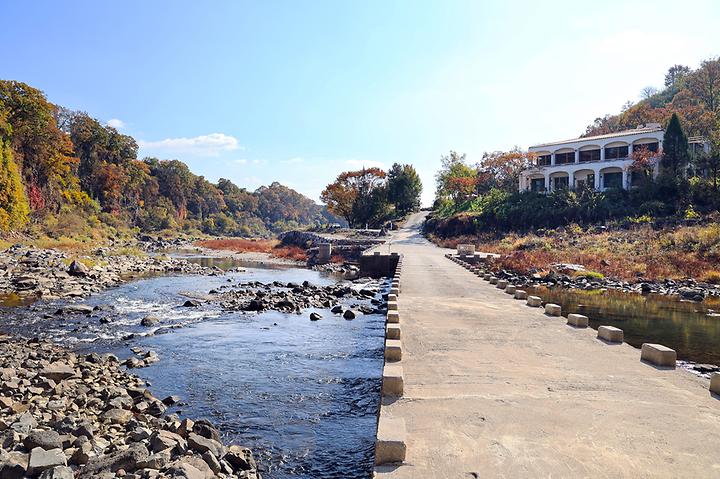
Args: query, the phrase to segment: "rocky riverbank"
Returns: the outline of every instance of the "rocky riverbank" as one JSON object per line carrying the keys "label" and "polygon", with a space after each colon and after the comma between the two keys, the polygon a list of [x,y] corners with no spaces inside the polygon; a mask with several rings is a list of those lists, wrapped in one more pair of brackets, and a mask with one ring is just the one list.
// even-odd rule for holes
{"label": "rocky riverbank", "polygon": [[[384,302],[382,298],[383,282],[362,277],[354,282],[345,281],[325,286],[316,286],[306,281],[301,284],[276,282],[271,283],[253,282],[245,282],[238,285],[228,285],[209,291],[209,300],[220,303],[224,309],[248,312],[260,312],[270,310],[299,314],[309,308],[321,308],[330,309],[335,314],[341,314],[347,319],[353,319],[358,313],[371,314],[384,312]],[[320,319],[318,316],[310,319]]]}
{"label": "rocky riverbank", "polygon": [[[584,275],[582,270],[572,270],[569,265],[557,265],[558,271],[552,271],[541,273],[521,274],[507,269],[492,268],[492,260],[490,264],[494,275],[519,287],[534,286],[557,287],[588,290],[611,289],[629,293],[677,295],[686,300],[702,301],[707,297],[720,297],[720,288],[716,285],[700,282],[691,278],[680,280],[649,281],[641,278],[633,282],[602,278],[592,274]],[[572,271],[572,275],[560,271]]]}
{"label": "rocky riverbank", "polygon": [[171,478],[200,479],[216,477],[223,478],[260,478],[251,451],[240,446],[222,444],[218,430],[208,421],[184,419],[165,411],[180,398],[170,397],[161,400],[154,397],[142,380],[122,369],[115,356],[94,354],[78,355],[48,343],[2,336],[0,343],[0,478],[39,477],[45,479],[100,478]]}
{"label": "rocky riverbank", "polygon": [[218,270],[209,269],[182,259],[160,256],[113,254],[107,249],[99,249],[92,255],[74,260],[69,254],[58,250],[33,248],[19,245],[15,245],[0,253],[0,294],[13,294],[48,299],[83,297],[121,283],[129,277],[153,274],[217,274]]}

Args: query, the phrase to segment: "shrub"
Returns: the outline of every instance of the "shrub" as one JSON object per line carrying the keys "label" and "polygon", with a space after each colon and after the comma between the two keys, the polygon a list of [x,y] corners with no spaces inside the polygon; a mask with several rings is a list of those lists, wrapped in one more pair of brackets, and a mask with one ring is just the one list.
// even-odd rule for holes
{"label": "shrub", "polygon": [[720,284],[720,271],[713,270],[703,273],[705,274],[701,277],[703,281],[711,284]]}

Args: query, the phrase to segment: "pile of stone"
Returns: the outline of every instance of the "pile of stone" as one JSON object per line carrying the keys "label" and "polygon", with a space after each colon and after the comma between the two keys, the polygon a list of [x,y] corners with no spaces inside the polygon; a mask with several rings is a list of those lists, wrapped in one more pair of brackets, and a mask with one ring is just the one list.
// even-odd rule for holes
{"label": "pile of stone", "polygon": [[180,399],[173,396],[161,400],[154,397],[141,380],[122,369],[115,356],[94,354],[78,355],[48,343],[0,336],[0,478],[21,478],[26,477],[48,479],[97,478],[183,478],[187,479],[222,478],[260,478],[250,449],[234,445],[227,446],[222,443],[217,429],[206,420],[181,419],[175,414],[165,414],[168,407]]}
{"label": "pile of stone", "polygon": [[[377,313],[382,311],[383,300],[378,295],[381,291],[381,283],[377,281],[364,279],[361,288],[349,282],[341,282],[326,286],[316,286],[306,281],[301,284],[280,282],[264,283],[255,281],[242,283],[237,286],[226,286],[210,291],[210,295],[213,301],[219,302],[225,309],[238,311],[259,312],[271,310],[289,313],[300,313],[307,308],[334,308],[340,301],[351,302],[350,308],[354,309],[365,314]],[[360,304],[356,301],[366,300],[367,304]]]}
{"label": "pile of stone", "polygon": [[90,267],[78,260],[71,261],[66,253],[56,250],[29,248],[18,244],[0,253],[0,294],[13,293],[50,299],[65,297],[84,297],[109,287],[118,285],[130,276],[158,273],[199,274],[217,274],[219,270],[206,268],[182,259],[163,257],[120,255],[109,257],[107,251],[99,250],[86,261],[94,266]]}

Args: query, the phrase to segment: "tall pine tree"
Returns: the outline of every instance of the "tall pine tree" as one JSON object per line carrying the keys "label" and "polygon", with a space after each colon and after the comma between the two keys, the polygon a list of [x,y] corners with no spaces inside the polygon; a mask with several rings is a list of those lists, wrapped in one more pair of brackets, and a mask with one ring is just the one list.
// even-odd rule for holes
{"label": "tall pine tree", "polygon": [[665,132],[663,142],[663,154],[661,162],[662,173],[677,178],[681,175],[689,160],[689,155],[688,138],[683,130],[677,115],[673,113]]}

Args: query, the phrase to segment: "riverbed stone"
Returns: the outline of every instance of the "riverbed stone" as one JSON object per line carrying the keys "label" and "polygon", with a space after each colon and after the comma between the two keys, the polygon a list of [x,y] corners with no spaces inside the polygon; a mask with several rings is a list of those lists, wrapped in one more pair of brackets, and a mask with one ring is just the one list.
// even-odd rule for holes
{"label": "riverbed stone", "polygon": [[59,466],[67,466],[67,460],[61,448],[46,450],[40,447],[36,447],[30,451],[28,467],[28,474],[32,476],[38,475],[43,471]]}
{"label": "riverbed stone", "polygon": [[675,369],[677,357],[676,352],[672,349],[660,344],[650,343],[643,343],[641,349],[641,360],[659,367]]}
{"label": "riverbed stone", "polygon": [[31,450],[37,447],[47,450],[62,448],[63,447],[63,443],[59,434],[53,430],[34,430],[23,440],[23,444],[27,450]]}
{"label": "riverbed stone", "polygon": [[567,324],[573,326],[577,328],[587,328],[589,323],[588,317],[580,314],[570,313],[567,318]]}
{"label": "riverbed stone", "polygon": [[610,343],[623,343],[624,337],[623,330],[612,326],[599,326],[597,333],[598,338]]}

